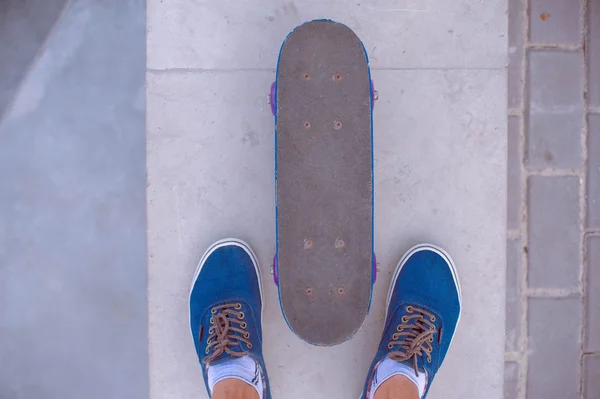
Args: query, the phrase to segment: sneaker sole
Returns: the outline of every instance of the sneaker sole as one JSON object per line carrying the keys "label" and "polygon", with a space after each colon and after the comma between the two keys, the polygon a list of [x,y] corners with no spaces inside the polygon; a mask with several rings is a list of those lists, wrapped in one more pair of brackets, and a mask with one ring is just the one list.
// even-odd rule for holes
{"label": "sneaker sole", "polygon": [[[262,326],[263,313],[264,311],[264,303],[261,274],[257,256],[256,255],[248,244],[242,240],[233,238],[226,238],[218,241],[212,244],[205,252],[201,258],[195,271],[190,290],[190,298],[194,286],[202,268],[207,258],[216,250],[223,247],[233,245],[242,248],[250,257],[254,266],[258,279],[259,289],[261,301],[261,317],[260,321]],[[191,314],[189,314],[190,332],[192,332],[191,325]],[[195,338],[192,333],[192,338],[195,339]]]}
{"label": "sneaker sole", "polygon": [[[445,259],[450,268],[456,286],[458,291],[459,300],[459,304],[462,310],[462,296],[461,289],[455,265],[450,255],[443,249],[435,245],[426,243],[416,245],[408,250],[401,258],[397,265],[388,291],[386,302],[386,315],[384,320],[387,320],[388,311],[393,289],[396,283],[398,277],[404,265],[409,258],[416,253],[425,250],[433,251]],[[457,321],[457,326],[460,319],[461,311]]]}

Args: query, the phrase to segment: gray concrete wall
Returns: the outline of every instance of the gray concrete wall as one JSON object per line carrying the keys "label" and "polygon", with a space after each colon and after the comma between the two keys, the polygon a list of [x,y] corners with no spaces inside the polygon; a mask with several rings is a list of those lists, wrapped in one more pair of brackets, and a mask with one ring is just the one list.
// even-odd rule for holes
{"label": "gray concrete wall", "polygon": [[67,0],[0,0],[0,117],[2,116],[14,97],[20,84],[39,52],[65,6]]}
{"label": "gray concrete wall", "polygon": [[[26,1],[19,5],[30,9],[5,10],[7,3],[0,3],[3,21],[10,20],[10,26],[2,26],[2,37],[0,82],[5,94],[18,89],[15,97],[4,94],[0,104],[13,103],[0,125],[0,399],[77,398],[148,398],[148,382],[145,219],[145,2],[141,0],[74,0],[69,3],[47,39],[43,36],[60,12],[49,4],[54,2]],[[43,51],[30,67],[29,61],[45,40]],[[6,54],[19,55],[19,60],[8,57],[13,64],[4,62]],[[25,69],[31,69],[24,81],[17,82]],[[20,20],[9,17],[16,14],[29,16]],[[34,36],[29,34],[43,25],[44,29]],[[6,48],[6,38],[18,48]]]}

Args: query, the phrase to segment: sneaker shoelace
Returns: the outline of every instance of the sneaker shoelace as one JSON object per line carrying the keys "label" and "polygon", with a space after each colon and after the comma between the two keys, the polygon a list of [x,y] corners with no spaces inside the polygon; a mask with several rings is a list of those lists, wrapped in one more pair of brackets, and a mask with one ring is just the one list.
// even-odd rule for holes
{"label": "sneaker shoelace", "polygon": [[[245,330],[247,323],[243,321],[245,314],[239,309],[243,306],[239,303],[233,304],[225,304],[216,306],[211,309],[210,326],[208,331],[207,344],[205,352],[207,355],[203,361],[207,364],[216,359],[224,352],[235,357],[241,357],[247,355],[249,351],[235,351],[231,350],[232,347],[245,345],[248,349],[252,348],[252,344],[249,340],[251,334]],[[235,335],[236,331],[239,335]]]}
{"label": "sneaker shoelace", "polygon": [[[441,342],[441,328],[437,331],[435,325],[436,316],[425,310],[410,305],[405,307],[407,314],[403,315],[401,319],[402,323],[397,326],[397,332],[392,335],[392,338],[387,347],[391,349],[400,344],[399,350],[391,352],[388,357],[400,363],[413,358],[413,366],[416,376],[419,376],[417,358],[418,356],[425,357],[428,363],[431,363],[431,357],[433,338],[434,334],[438,333],[438,342]],[[399,341],[400,337],[405,337],[403,341]],[[412,319],[415,322],[411,323]]]}

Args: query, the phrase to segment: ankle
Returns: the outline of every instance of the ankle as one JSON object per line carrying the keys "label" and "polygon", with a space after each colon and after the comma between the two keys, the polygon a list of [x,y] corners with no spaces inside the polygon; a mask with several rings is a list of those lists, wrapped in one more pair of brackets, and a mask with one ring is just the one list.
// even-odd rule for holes
{"label": "ankle", "polygon": [[226,378],[215,384],[211,399],[259,399],[259,395],[254,387],[242,380],[235,378]]}
{"label": "ankle", "polygon": [[[221,390],[227,389],[228,396],[221,396],[222,399],[268,399],[263,397],[264,393],[264,384],[261,367],[251,356],[246,355],[242,357],[231,358],[223,362],[213,365],[209,365],[207,371],[207,384],[209,393],[215,393],[216,387],[224,381],[228,381],[225,385],[221,385]],[[248,390],[247,388],[252,389],[257,396],[246,394],[240,395]]]}
{"label": "ankle", "polygon": [[378,387],[373,396],[373,399],[419,399],[418,389],[414,382],[403,375],[394,375],[385,381]]}
{"label": "ankle", "polygon": [[[386,358],[375,366],[372,377],[369,383],[370,385],[368,392],[368,399],[393,399],[397,398],[408,399],[417,399],[425,395],[427,387],[427,377],[425,369],[417,375],[413,366],[387,358]],[[380,391],[387,394],[377,395]]]}

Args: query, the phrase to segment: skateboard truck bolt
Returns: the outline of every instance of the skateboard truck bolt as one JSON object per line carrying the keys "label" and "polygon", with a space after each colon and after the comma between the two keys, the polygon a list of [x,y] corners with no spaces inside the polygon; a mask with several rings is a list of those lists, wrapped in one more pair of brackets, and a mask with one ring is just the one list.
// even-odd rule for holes
{"label": "skateboard truck bolt", "polygon": [[307,287],[306,289],[305,287],[305,295],[308,296],[312,296],[313,294],[313,289],[311,287]]}
{"label": "skateboard truck bolt", "polygon": [[342,122],[338,120],[334,121],[334,129],[336,130],[340,130],[343,126]]}
{"label": "skateboard truck bolt", "polygon": [[305,80],[309,80],[311,79],[311,75],[307,72],[303,72],[302,74],[302,78]]}
{"label": "skateboard truck bolt", "polygon": [[336,289],[336,292],[339,297],[340,296],[344,296],[346,292],[345,289],[345,287],[341,286]]}
{"label": "skateboard truck bolt", "polygon": [[306,239],[304,241],[304,249],[311,249],[313,247],[313,243],[312,240]]}
{"label": "skateboard truck bolt", "polygon": [[336,72],[335,74],[334,72],[333,79],[336,83],[337,82],[341,81],[343,78],[343,74],[339,72]]}
{"label": "skateboard truck bolt", "polygon": [[346,244],[344,240],[340,238],[338,238],[335,242],[335,247],[339,249],[342,248],[344,248]]}
{"label": "skateboard truck bolt", "polygon": [[303,128],[306,130],[310,129],[311,125],[310,121],[306,120],[303,123]]}

